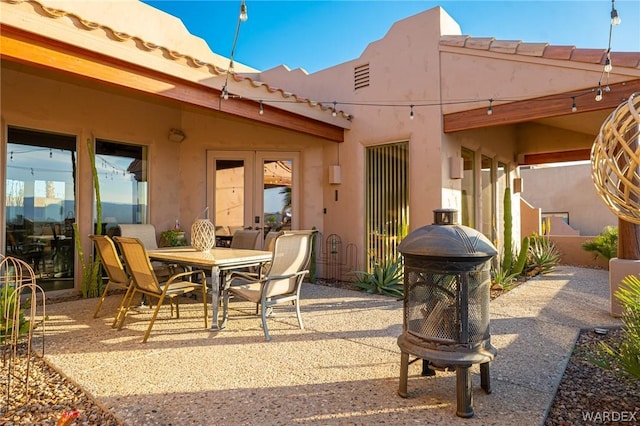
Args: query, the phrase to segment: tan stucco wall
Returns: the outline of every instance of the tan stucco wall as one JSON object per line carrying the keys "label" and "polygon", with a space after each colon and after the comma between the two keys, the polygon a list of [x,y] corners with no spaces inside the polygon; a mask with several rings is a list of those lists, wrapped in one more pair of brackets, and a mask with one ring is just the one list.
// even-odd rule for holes
{"label": "tan stucco wall", "polygon": [[520,198],[520,212],[521,210],[520,218],[521,222],[520,228],[520,232],[522,236],[526,236],[536,233],[534,234],[542,235],[541,224],[541,212],[540,208],[532,207],[525,199]]}
{"label": "tan stucco wall", "polygon": [[[322,198],[312,194],[322,194],[323,174],[323,146],[332,143],[313,137],[240,119],[230,119],[224,114],[204,112],[193,108],[183,108],[148,97],[137,96],[85,82],[46,78],[43,73],[34,74],[22,72],[23,67],[3,66],[0,87],[2,111],[2,148],[0,153],[4,169],[6,154],[6,127],[13,126],[43,131],[77,135],[78,163],[78,190],[76,198],[77,211],[81,213],[77,218],[81,230],[92,229],[93,192],[91,172],[86,142],[88,137],[147,146],[149,163],[149,219],[158,232],[172,227],[177,217],[188,234],[192,223],[202,212],[206,204],[206,150],[235,150],[298,151],[300,160],[298,171],[300,178],[300,216],[296,227],[323,229]],[[181,144],[167,140],[169,128],[181,128],[188,136]],[[83,240],[85,253],[91,253],[86,231]],[[76,264],[76,288],[80,282],[80,267]],[[4,208],[0,217],[4,220]]]}
{"label": "tan stucco wall", "polygon": [[569,225],[580,232],[581,236],[594,236],[600,234],[606,226],[617,226],[617,218],[606,206],[596,192],[591,175],[591,164],[583,164],[560,167],[544,167],[529,169],[522,169],[520,172],[523,179],[523,190],[522,197],[533,206],[541,209],[543,213],[548,212],[569,212]]}
{"label": "tan stucco wall", "polygon": [[[282,85],[309,97],[329,102],[334,99],[359,105],[340,104],[336,107],[353,115],[352,128],[345,133],[345,143],[339,146],[339,157],[342,164],[342,185],[325,187],[324,200],[327,211],[326,232],[340,235],[344,244],[354,243],[361,248],[364,243],[364,172],[366,147],[403,141],[409,141],[410,205],[410,230],[432,223],[434,209],[443,207],[460,209],[460,179],[450,179],[449,157],[460,157],[462,147],[476,151],[478,165],[481,154],[507,164],[512,172],[516,137],[512,128],[506,127],[447,135],[442,132],[442,108],[440,104],[441,94],[447,90],[440,81],[450,70],[443,67],[439,50],[439,40],[441,34],[460,34],[460,28],[442,8],[434,8],[394,24],[384,38],[368,45],[359,58],[310,75],[300,70],[290,71],[283,66],[262,73],[261,78],[275,85]],[[354,91],[353,73],[354,67],[369,64],[370,86]],[[337,163],[338,147],[328,145],[325,151],[325,165]],[[414,120],[410,119],[409,101],[423,100],[426,105],[414,107]],[[518,203],[514,203],[516,239],[519,227]],[[467,88],[474,83],[466,77],[454,85]],[[481,206],[479,169],[476,181],[478,186],[476,205]],[[397,105],[399,101],[408,100],[406,105],[391,107],[385,105],[385,100]],[[339,201],[335,201],[335,190],[339,191]],[[502,196],[498,195],[495,202],[502,202]],[[359,255],[362,259],[365,254],[361,249]],[[466,97],[474,95],[466,92]]]}
{"label": "tan stucco wall", "polygon": [[584,266],[604,269],[608,269],[608,262],[598,255],[597,259],[592,252],[588,252],[582,249],[582,244],[583,244],[593,239],[592,237],[576,236],[551,236],[550,239],[556,246],[560,254],[560,263],[565,265]]}
{"label": "tan stucco wall", "polygon": [[[410,229],[432,222],[432,210],[441,207],[460,208],[460,180],[449,179],[449,157],[459,156],[462,147],[474,150],[478,165],[483,154],[508,166],[510,183],[518,176],[517,163],[519,156],[524,153],[589,147],[593,136],[538,124],[499,126],[450,134],[442,134],[442,113],[483,106],[477,102],[470,104],[458,103],[438,105],[441,100],[498,99],[522,99],[591,86],[601,76],[601,66],[597,64],[582,64],[578,67],[565,61],[548,60],[537,56],[517,55],[439,45],[439,35],[461,34],[459,26],[440,8],[434,8],[396,23],[382,39],[372,42],[358,58],[309,75],[303,71],[279,67],[263,72],[261,79],[328,104],[333,100],[346,102],[336,106],[353,115],[352,129],[346,132],[345,143],[341,145],[339,157],[342,164],[342,185],[324,188],[324,203],[327,208],[327,232],[336,233],[348,241],[362,246],[364,237],[364,155],[366,146],[401,141],[410,141]],[[369,64],[370,87],[354,90],[353,83],[354,67]],[[520,241],[520,194],[513,194],[514,241]],[[476,177],[477,224],[483,223],[479,171]],[[328,146],[324,154],[325,165],[337,163],[336,146]],[[414,107],[415,119],[409,120],[409,103],[422,99],[432,106]],[[385,99],[396,107],[363,105],[367,103],[384,104]],[[502,203],[502,194],[495,194],[495,204]],[[336,188],[340,192],[339,202],[333,201]],[[403,100],[407,100],[407,105],[397,106]]]}

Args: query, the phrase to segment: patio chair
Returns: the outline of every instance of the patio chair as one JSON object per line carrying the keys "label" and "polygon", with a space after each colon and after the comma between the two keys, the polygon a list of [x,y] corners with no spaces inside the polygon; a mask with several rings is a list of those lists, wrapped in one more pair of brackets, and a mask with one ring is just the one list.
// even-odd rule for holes
{"label": "patio chair", "polygon": [[285,231],[269,231],[266,236],[263,243],[263,250],[269,251],[273,252],[276,238],[285,233],[283,232]]}
{"label": "patio chair", "polygon": [[309,271],[307,270],[311,257],[312,234],[316,231],[294,231],[281,235],[276,239],[270,268],[267,274],[261,277],[240,272],[233,272],[229,274],[224,293],[224,302],[227,307],[230,293],[237,298],[246,300],[260,305],[260,312],[264,334],[267,341],[271,340],[267,324],[267,317],[274,305],[290,302],[294,304],[300,329],[304,329],[302,318],[300,313],[299,298],[301,286],[305,276]]}
{"label": "patio chair", "polygon": [[[154,224],[119,224],[117,234],[119,236],[139,239],[147,250],[158,249],[159,247],[156,236],[156,230]],[[185,272],[185,269],[173,264],[169,264],[161,262],[152,262],[154,271],[160,282],[165,282],[172,274],[179,272]]]}
{"label": "patio chair", "polygon": [[121,313],[124,302],[131,287],[132,281],[125,270],[123,266],[113,241],[110,237],[102,235],[90,235],[89,237],[93,242],[104,269],[107,273],[108,279],[94,313],[93,317],[97,318],[102,305],[109,291],[112,287],[116,287],[125,290],[125,294],[122,298],[117,310],[112,326],[115,327]]}
{"label": "patio chair", "polygon": [[230,245],[231,248],[242,249],[255,249],[257,244],[258,238],[260,231],[258,230],[242,229],[244,230],[236,230],[233,235]]}
{"label": "patio chair", "polygon": [[[143,243],[138,238],[114,237],[115,241],[118,245],[125,261],[126,267],[132,278],[133,284],[124,304],[123,311],[117,328],[121,329],[134,297],[138,293],[159,299],[142,342],[146,343],[160,308],[166,298],[169,298],[171,306],[171,317],[173,317],[173,307],[175,302],[176,310],[176,317],[179,318],[179,308],[178,297],[200,290],[203,306],[205,328],[207,328],[207,319],[206,278],[203,270],[195,270],[173,274],[164,284],[160,283],[154,271]],[[198,278],[199,282],[186,280]]]}

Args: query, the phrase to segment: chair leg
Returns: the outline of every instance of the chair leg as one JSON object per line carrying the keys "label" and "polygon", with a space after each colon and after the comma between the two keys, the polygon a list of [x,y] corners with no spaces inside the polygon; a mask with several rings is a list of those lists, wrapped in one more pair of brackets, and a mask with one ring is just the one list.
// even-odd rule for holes
{"label": "chair leg", "polygon": [[103,291],[94,313],[93,318],[97,318],[102,305],[107,295],[108,290],[110,285],[110,280],[106,285]]}
{"label": "chair leg", "polygon": [[265,301],[263,300],[264,301],[260,304],[261,306],[261,312],[262,324],[265,337],[266,341],[270,341],[271,340],[268,329],[267,322],[267,307]]}
{"label": "chair leg", "polygon": [[130,295],[130,294],[133,290],[133,284],[131,284],[127,289],[117,309],[116,314],[113,321],[111,325],[112,328],[115,328],[117,323],[121,316],[123,312],[123,309]]}
{"label": "chair leg", "polygon": [[[121,330],[122,327],[128,311],[134,298],[136,293],[135,289],[130,292],[131,293],[126,301],[123,301],[124,305],[123,309],[121,311],[117,329]],[[118,317],[114,322],[117,321]],[[127,297],[126,294],[125,297]]]}
{"label": "chair leg", "polygon": [[304,329],[304,327],[301,315],[300,308],[300,303],[295,301],[294,302],[294,303],[296,310],[297,317],[300,328],[300,329]]}
{"label": "chair leg", "polygon": [[207,318],[208,313],[207,310],[207,297],[206,281],[202,283],[202,295],[204,314],[204,321],[205,329],[209,328],[208,327]]}
{"label": "chair leg", "polygon": [[157,304],[151,319],[149,325],[143,338],[142,343],[146,343],[147,340],[149,336],[154,323],[164,299],[164,294],[159,300]]}

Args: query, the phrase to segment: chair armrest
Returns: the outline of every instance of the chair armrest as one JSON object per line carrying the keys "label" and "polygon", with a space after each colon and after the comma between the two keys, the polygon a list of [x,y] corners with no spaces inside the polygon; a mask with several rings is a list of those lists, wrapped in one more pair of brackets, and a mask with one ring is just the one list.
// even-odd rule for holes
{"label": "chair armrest", "polygon": [[180,273],[173,275],[166,281],[165,285],[169,285],[173,282],[180,278],[187,276],[199,274],[202,276],[202,282],[201,284],[206,286],[206,276],[204,271],[199,269],[197,270],[193,270]]}
{"label": "chair armrest", "polygon": [[284,275],[274,275],[266,277],[262,280],[259,281],[268,281],[286,279],[295,277],[301,275],[307,274],[310,271],[306,270],[302,270],[295,273]]}
{"label": "chair armrest", "polygon": [[231,273],[227,274],[226,279],[228,281],[230,281],[236,278],[239,278],[244,279],[248,281],[260,281],[261,277],[257,274],[256,273],[252,273],[236,271],[232,271]]}

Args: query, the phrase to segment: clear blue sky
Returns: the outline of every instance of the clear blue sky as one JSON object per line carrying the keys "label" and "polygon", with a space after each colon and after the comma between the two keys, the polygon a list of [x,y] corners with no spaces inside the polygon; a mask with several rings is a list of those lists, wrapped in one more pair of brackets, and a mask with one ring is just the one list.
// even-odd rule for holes
{"label": "clear blue sky", "polygon": [[[368,44],[383,37],[394,22],[440,5],[460,25],[462,33],[475,37],[492,37],[503,40],[521,40],[527,42],[546,42],[556,45],[574,45],[581,48],[608,48],[610,15],[612,2],[608,0],[520,1],[388,1],[368,0],[336,1],[332,0],[296,1],[246,0],[249,20],[242,23],[235,52],[236,61],[261,70],[265,70],[283,64],[292,69],[303,68],[311,73],[359,57]],[[241,0],[159,1],[143,1],[180,18],[191,33],[205,39],[213,51],[226,57],[230,56]],[[640,52],[640,0],[615,0],[615,6],[623,23],[613,29],[612,51],[629,51]]]}

